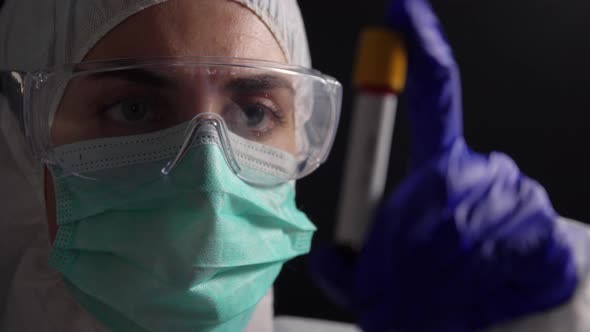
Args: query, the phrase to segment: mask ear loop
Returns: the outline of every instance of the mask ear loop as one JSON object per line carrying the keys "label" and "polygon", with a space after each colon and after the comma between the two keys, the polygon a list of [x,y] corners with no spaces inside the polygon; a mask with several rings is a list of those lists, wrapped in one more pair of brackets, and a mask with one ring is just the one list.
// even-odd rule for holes
{"label": "mask ear loop", "polygon": [[240,175],[241,169],[234,156],[230,141],[226,133],[223,119],[216,114],[210,113],[202,113],[193,118],[188,125],[185,135],[185,139],[178,152],[175,156],[161,171],[162,174],[167,175],[179,164],[189,151],[197,134],[201,128],[206,127],[213,128],[219,139],[223,151],[224,158],[232,170],[236,175]]}

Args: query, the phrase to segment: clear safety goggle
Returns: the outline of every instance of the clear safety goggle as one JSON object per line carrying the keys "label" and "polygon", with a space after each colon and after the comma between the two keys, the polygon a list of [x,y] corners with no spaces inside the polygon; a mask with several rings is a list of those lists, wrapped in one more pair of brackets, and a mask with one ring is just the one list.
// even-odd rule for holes
{"label": "clear safety goggle", "polygon": [[[100,181],[100,169],[147,161],[161,164],[154,173],[154,177],[167,175],[203,135],[212,137],[220,143],[226,160],[234,172],[245,181],[260,185],[270,185],[300,178],[315,170],[326,159],[334,139],[340,112],[342,88],[336,80],[315,70],[265,61],[215,57],[161,57],[78,63],[35,72],[3,72],[4,80],[11,79],[22,99],[14,102],[22,111],[20,117],[35,155],[45,162],[60,168],[63,175],[76,175]],[[267,170],[270,176],[254,176],[253,168]]]}

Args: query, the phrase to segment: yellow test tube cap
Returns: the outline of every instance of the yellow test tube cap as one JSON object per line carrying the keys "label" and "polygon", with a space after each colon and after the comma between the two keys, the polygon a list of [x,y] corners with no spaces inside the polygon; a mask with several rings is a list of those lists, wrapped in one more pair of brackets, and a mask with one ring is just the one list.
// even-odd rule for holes
{"label": "yellow test tube cap", "polygon": [[356,88],[373,88],[390,90],[395,93],[400,93],[403,89],[405,85],[407,70],[407,56],[405,46],[401,34],[389,29],[378,27],[369,27],[362,31],[358,42],[353,82]]}

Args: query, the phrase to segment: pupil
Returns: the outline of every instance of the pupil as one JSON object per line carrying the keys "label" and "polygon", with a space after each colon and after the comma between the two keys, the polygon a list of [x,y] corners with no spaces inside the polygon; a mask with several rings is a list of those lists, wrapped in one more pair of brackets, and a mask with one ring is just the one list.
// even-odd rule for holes
{"label": "pupil", "polygon": [[145,115],[147,111],[147,109],[140,104],[134,103],[125,103],[123,106],[123,112],[126,119],[126,120],[131,121],[136,121],[142,119]]}
{"label": "pupil", "polygon": [[264,110],[263,110],[259,108],[247,108],[244,110],[247,120],[247,125],[250,126],[254,126],[259,124],[263,121],[264,115]]}

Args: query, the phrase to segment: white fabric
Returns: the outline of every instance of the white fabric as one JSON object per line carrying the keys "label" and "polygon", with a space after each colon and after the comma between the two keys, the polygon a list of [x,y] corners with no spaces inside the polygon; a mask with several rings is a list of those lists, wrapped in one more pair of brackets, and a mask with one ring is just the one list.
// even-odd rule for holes
{"label": "white fabric", "polygon": [[[43,167],[33,159],[28,150],[21,132],[4,99],[0,98],[0,199],[0,232],[3,236],[0,246],[0,331],[100,331],[105,330],[72,299],[62,282],[60,276],[47,265],[47,258],[50,248],[43,194]],[[29,71],[61,64],[79,62],[96,42],[115,26],[138,11],[167,0],[6,0],[0,12],[0,70],[8,69]],[[310,59],[304,26],[296,0],[233,0],[252,10],[266,25],[276,38],[289,63],[310,67]],[[248,329],[261,332],[272,331],[272,301],[262,300]]]}
{"label": "white fabric", "polygon": [[[59,64],[79,62],[96,42],[115,26],[131,15],[143,9],[168,0],[6,0],[0,14],[0,69],[34,70]],[[276,38],[289,63],[309,67],[311,63],[304,25],[296,0],[233,0],[252,10],[266,25]]]}

